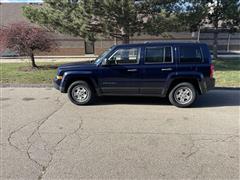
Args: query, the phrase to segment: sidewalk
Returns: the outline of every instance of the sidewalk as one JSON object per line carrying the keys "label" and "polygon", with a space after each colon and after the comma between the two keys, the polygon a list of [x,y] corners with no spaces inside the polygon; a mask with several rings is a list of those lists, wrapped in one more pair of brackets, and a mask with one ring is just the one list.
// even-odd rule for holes
{"label": "sidewalk", "polygon": [[[36,63],[37,62],[73,62],[86,61],[93,60],[97,58],[97,55],[85,55],[83,56],[35,56]],[[30,58],[26,57],[0,57],[0,63],[25,63],[30,61]],[[226,53],[220,52],[218,56],[221,58],[235,58],[240,60],[240,53],[236,52],[237,53]]]}
{"label": "sidewalk", "polygon": [[[97,56],[95,55],[88,55],[84,56],[36,56],[35,58],[36,62],[71,62],[86,61],[93,60],[97,58]],[[29,62],[30,60],[30,58],[26,57],[0,57],[0,63],[22,63]]]}

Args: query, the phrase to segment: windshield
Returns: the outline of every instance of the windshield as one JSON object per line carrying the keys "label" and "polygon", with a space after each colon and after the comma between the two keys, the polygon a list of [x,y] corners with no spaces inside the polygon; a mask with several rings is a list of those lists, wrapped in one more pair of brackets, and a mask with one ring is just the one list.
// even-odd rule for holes
{"label": "windshield", "polygon": [[113,47],[112,47],[108,49],[97,57],[94,62],[96,64],[97,64],[102,61],[103,58],[111,51]]}

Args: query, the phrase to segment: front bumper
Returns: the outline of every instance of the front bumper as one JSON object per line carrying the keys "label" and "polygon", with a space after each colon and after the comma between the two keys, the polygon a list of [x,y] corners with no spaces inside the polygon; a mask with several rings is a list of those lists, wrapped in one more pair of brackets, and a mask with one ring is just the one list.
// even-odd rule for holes
{"label": "front bumper", "polygon": [[56,89],[60,91],[62,93],[66,93],[64,87],[62,87],[62,80],[60,80],[56,78],[54,78],[53,81],[53,85],[55,88]]}
{"label": "front bumper", "polygon": [[56,78],[53,79],[53,84],[55,89],[60,90],[60,83],[58,79]]}

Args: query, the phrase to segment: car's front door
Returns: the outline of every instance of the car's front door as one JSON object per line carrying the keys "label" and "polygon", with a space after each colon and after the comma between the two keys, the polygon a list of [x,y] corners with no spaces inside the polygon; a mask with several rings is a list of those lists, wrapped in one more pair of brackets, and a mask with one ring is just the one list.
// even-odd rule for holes
{"label": "car's front door", "polygon": [[174,57],[175,50],[174,52],[174,47],[169,45],[161,45],[157,46],[147,46],[145,49],[145,53],[144,64],[142,65],[143,69],[143,73],[142,77],[143,81],[140,91],[141,94],[150,95],[163,95],[167,85],[168,77],[172,74],[176,73],[176,66],[174,58],[175,56]]}
{"label": "car's front door", "polygon": [[112,54],[100,68],[100,76],[99,81],[102,93],[105,95],[112,94],[121,95],[133,94],[137,94],[139,93],[140,83],[140,71],[139,67],[140,57],[140,48],[136,47],[132,47],[128,48],[120,48],[115,50]]}

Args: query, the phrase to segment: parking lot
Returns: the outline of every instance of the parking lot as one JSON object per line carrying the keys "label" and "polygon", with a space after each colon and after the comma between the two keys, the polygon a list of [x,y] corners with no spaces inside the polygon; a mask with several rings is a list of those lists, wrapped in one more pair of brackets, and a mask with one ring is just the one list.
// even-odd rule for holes
{"label": "parking lot", "polygon": [[1,179],[124,179],[239,179],[239,160],[240,90],[214,90],[199,98],[198,102],[192,108],[182,109],[171,106],[166,99],[156,98],[147,98],[113,97],[104,98],[95,105],[82,107],[73,105],[66,96],[51,88],[3,88],[1,96],[1,171]]}

